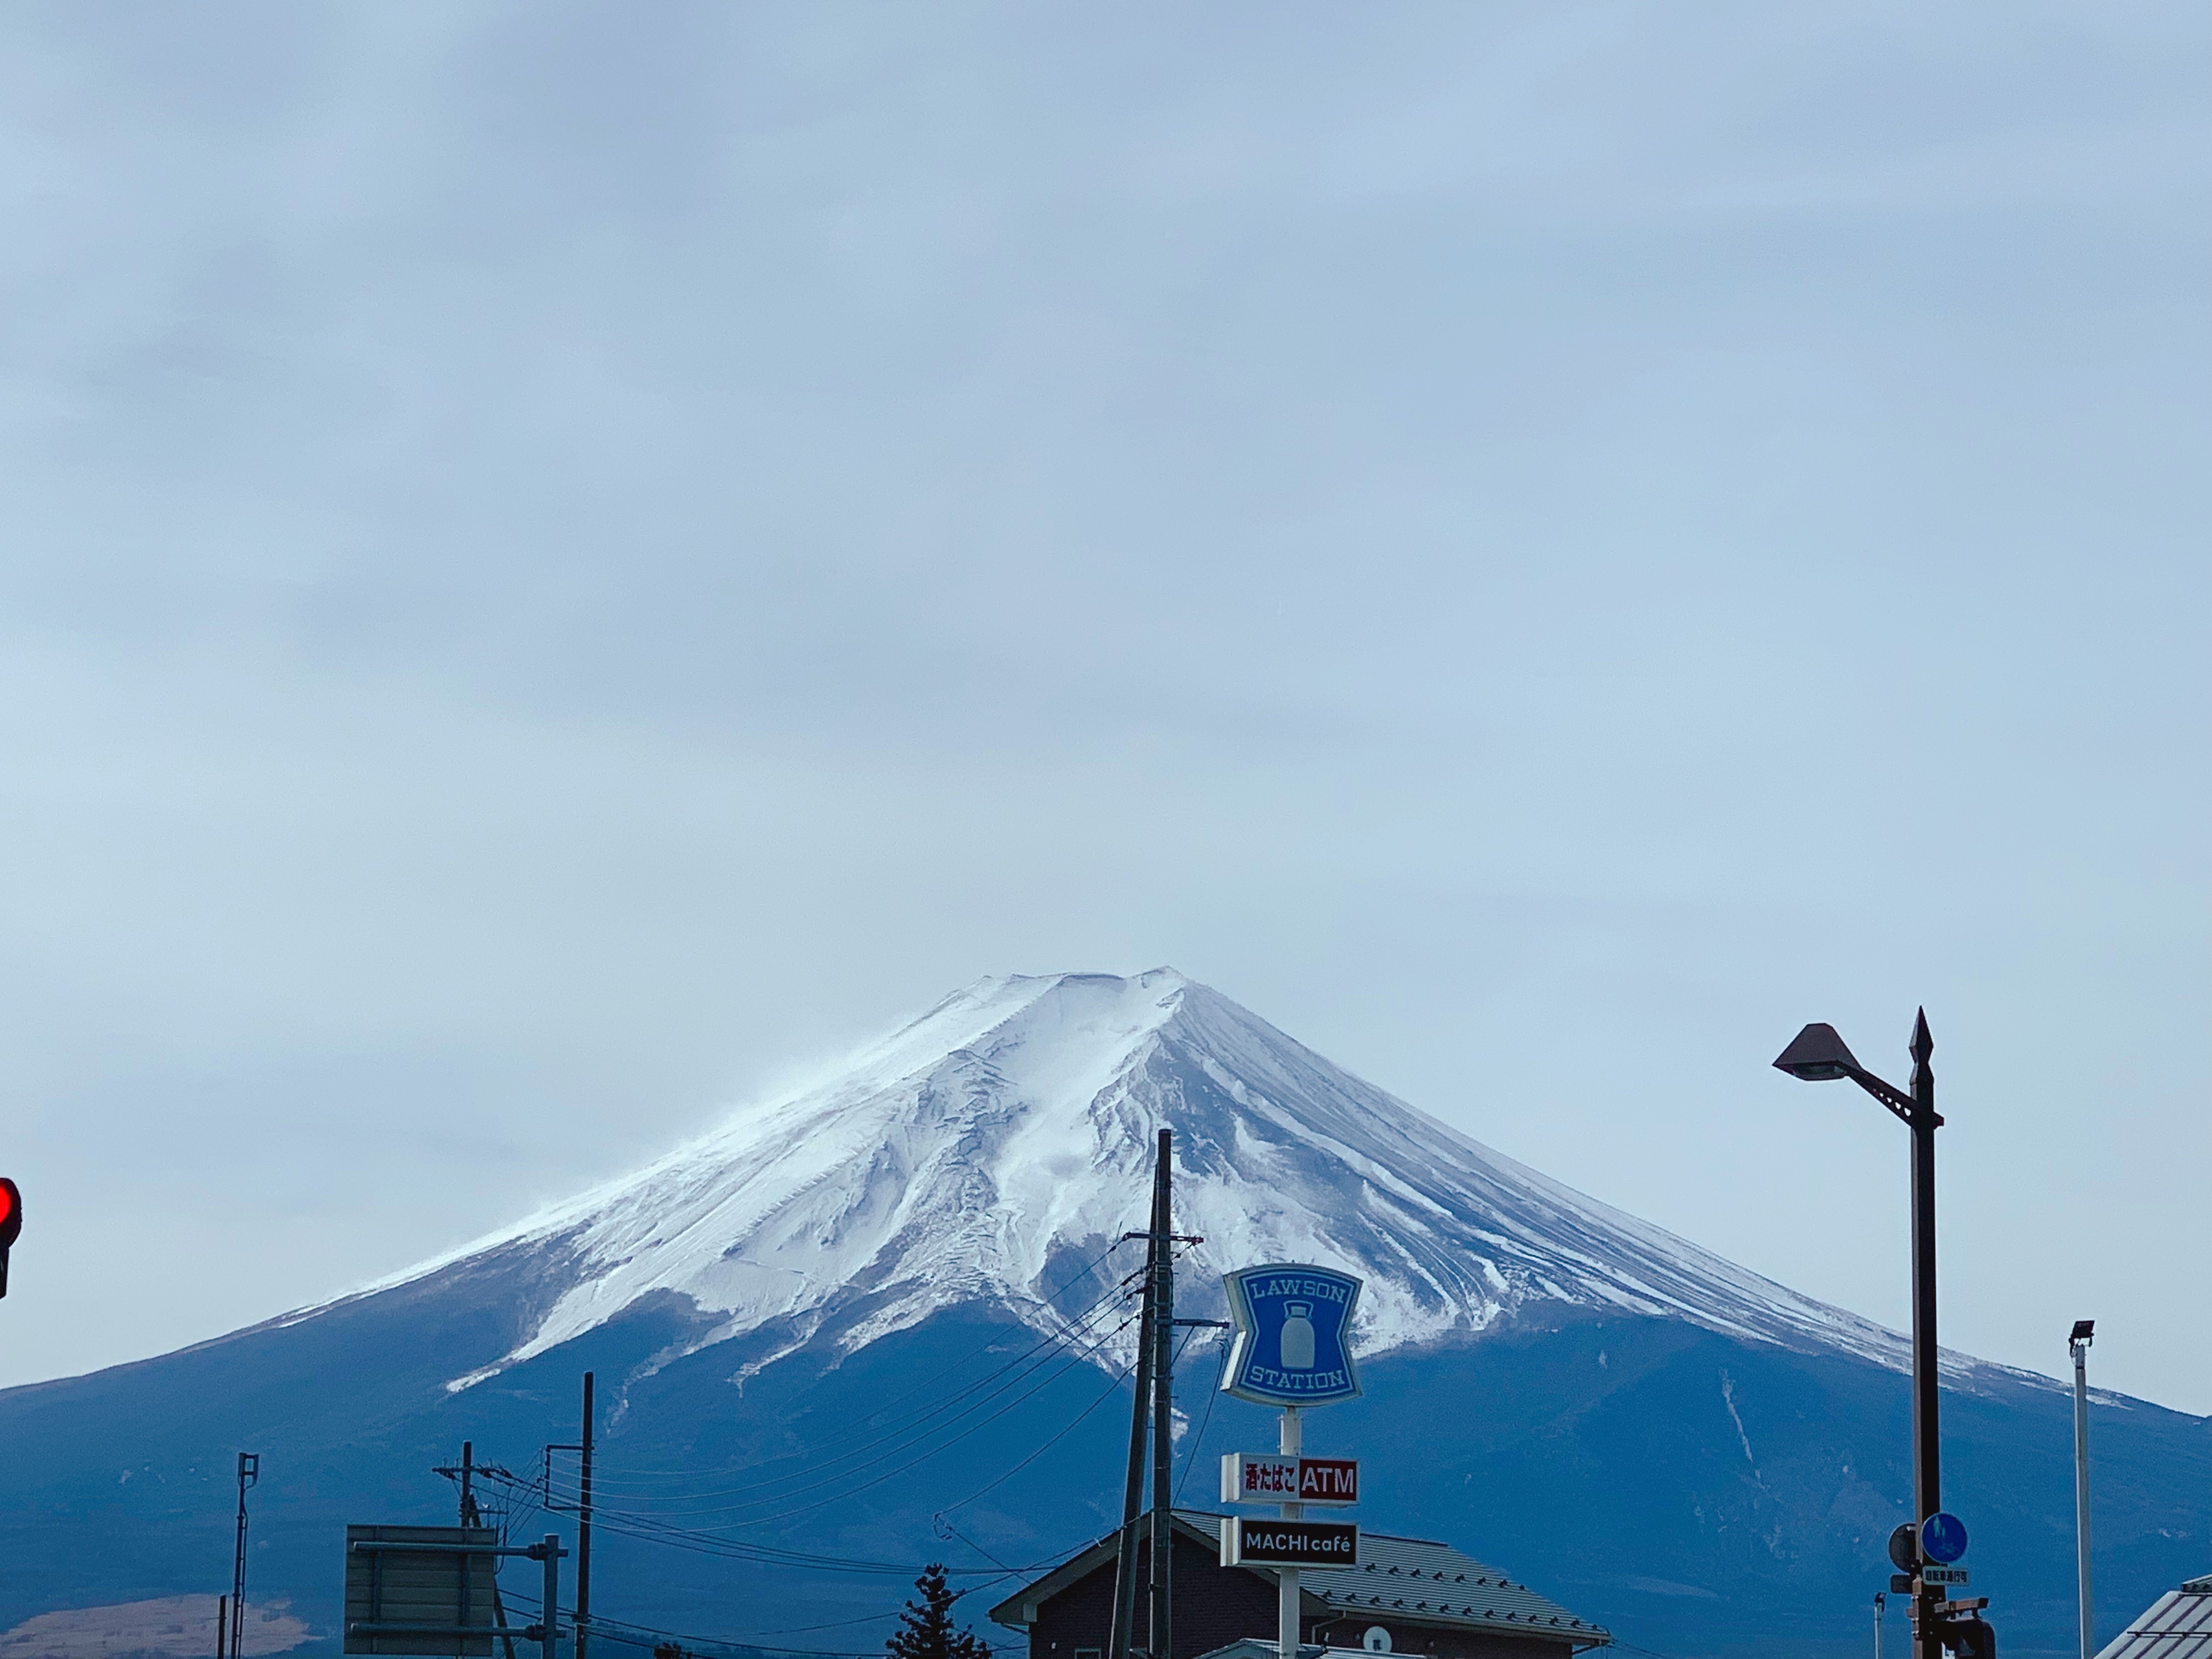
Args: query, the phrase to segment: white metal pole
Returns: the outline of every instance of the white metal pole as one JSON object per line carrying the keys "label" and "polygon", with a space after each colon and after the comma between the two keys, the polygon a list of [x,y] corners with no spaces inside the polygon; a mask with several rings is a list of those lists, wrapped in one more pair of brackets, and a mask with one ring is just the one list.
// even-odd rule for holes
{"label": "white metal pole", "polygon": [[2086,1353],[2090,1342],[2085,1337],[2070,1341],[2075,1367],[2075,1421],[2078,1588],[2080,1632],[2080,1659],[2093,1659],[2094,1650],[2089,1480],[2087,1441],[2088,1425],[2086,1380]]}
{"label": "white metal pole", "polygon": [[[1296,1566],[1279,1568],[1279,1600],[1278,1620],[1279,1659],[1297,1659],[1300,1643],[1301,1574]],[[1302,1452],[1302,1428],[1299,1407],[1285,1406],[1281,1415],[1279,1450],[1282,1455],[1295,1457]],[[1279,1504],[1279,1517],[1286,1521],[1302,1519],[1303,1504],[1288,1500]]]}
{"label": "white metal pole", "polygon": [[559,1534],[545,1534],[543,1540],[542,1659],[556,1659],[557,1636],[558,1558],[561,1553]]}
{"label": "white metal pole", "polygon": [[1885,1593],[1878,1592],[1874,1595],[1874,1659],[1882,1659],[1882,1654],[1886,1601]]}

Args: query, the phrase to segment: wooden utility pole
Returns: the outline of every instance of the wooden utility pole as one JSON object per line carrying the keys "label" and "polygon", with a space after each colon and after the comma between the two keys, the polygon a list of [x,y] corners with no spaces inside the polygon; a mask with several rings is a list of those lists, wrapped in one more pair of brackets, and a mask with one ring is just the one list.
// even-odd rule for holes
{"label": "wooden utility pole", "polygon": [[[1172,1659],[1172,1440],[1173,1244],[1171,1200],[1171,1131],[1159,1130],[1148,1231],[1124,1237],[1146,1239],[1136,1376],[1108,1659],[1132,1659],[1133,1651],[1146,1652],[1152,1659]],[[1143,1517],[1149,1417],[1152,1499],[1149,1516],[1149,1646],[1134,1650],[1139,1522]]]}
{"label": "wooden utility pole", "polygon": [[574,1659],[586,1659],[590,1638],[591,1557],[593,1497],[595,1422],[594,1373],[586,1370],[582,1377],[580,1494],[574,1624]]}
{"label": "wooden utility pole", "polygon": [[1172,1436],[1173,1242],[1170,1206],[1171,1131],[1158,1131],[1152,1229],[1154,1242],[1153,1351],[1152,1494],[1150,1560],[1150,1651],[1153,1659],[1172,1659]]}
{"label": "wooden utility pole", "polygon": [[1147,1255],[1142,1284],[1137,1368],[1125,1489],[1122,1524],[1118,1542],[1112,1622],[1107,1659],[1130,1659],[1135,1614],[1139,1522],[1143,1509],[1148,1411],[1151,1407],[1158,1319],[1156,1303],[1159,1262],[1167,1247],[1157,1222],[1160,1204],[1156,1170],[1152,1225],[1146,1233]]}

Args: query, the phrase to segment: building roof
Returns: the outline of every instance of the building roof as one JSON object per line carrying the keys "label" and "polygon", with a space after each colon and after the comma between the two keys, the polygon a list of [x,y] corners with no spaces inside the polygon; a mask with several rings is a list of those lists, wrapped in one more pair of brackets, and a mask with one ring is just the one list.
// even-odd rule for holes
{"label": "building roof", "polygon": [[2101,1650],[2096,1659],[2212,1659],[2212,1575],[2186,1581],[2179,1589],[2166,1593],[2130,1624],[2128,1629]]}
{"label": "building roof", "polygon": [[[1360,1536],[1361,1565],[1356,1568],[1302,1568],[1300,1583],[1306,1595],[1331,1611],[1388,1613],[1456,1625],[1522,1632],[1538,1631],[1571,1639],[1577,1645],[1608,1644],[1611,1633],[1445,1543],[1374,1533],[1363,1528]],[[1190,1512],[1186,1517],[1217,1547],[1222,1516]]]}
{"label": "building roof", "polygon": [[[1302,1599],[1307,1613],[1356,1617],[1364,1613],[1460,1629],[1541,1636],[1581,1647],[1608,1644],[1613,1638],[1603,1626],[1581,1618],[1498,1571],[1442,1542],[1376,1533],[1361,1528],[1361,1565],[1353,1568],[1301,1568]],[[991,1611],[994,1620],[1020,1628],[1030,1623],[1036,1606],[1112,1558],[1118,1532],[1109,1534]],[[1177,1530],[1217,1551],[1223,1516],[1206,1511],[1176,1510],[1173,1517]],[[1245,1570],[1272,1577],[1266,1568],[1249,1566]]]}

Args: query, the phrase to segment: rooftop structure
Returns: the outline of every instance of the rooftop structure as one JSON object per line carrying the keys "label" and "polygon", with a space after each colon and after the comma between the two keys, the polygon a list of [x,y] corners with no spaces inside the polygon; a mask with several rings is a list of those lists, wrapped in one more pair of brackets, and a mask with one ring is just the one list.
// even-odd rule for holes
{"label": "rooftop structure", "polygon": [[2212,1659],[2212,1574],[2185,1581],[2178,1589],[2167,1592],[2130,1624],[2129,1628],[2099,1652],[2096,1659]]}
{"label": "rooftop structure", "polygon": [[[1362,1530],[1358,1567],[1301,1569],[1301,1638],[1317,1645],[1301,1649],[1301,1659],[1316,1659],[1322,1649],[1417,1654],[1453,1659],[1522,1652],[1530,1659],[1558,1659],[1612,1642],[1610,1632],[1446,1543]],[[1223,1516],[1180,1510],[1175,1513],[1176,1659],[1267,1659],[1274,1653],[1276,1575],[1265,1566],[1220,1567],[1218,1544]],[[1118,1534],[1109,1534],[990,1610],[994,1620],[1029,1632],[1030,1659],[1096,1659],[1090,1650],[1104,1647]]]}

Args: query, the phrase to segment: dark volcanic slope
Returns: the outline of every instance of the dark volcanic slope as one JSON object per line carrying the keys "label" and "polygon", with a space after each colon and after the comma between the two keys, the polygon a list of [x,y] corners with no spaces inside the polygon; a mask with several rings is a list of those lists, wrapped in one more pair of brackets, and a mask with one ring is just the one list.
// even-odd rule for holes
{"label": "dark volcanic slope", "polygon": [[[39,1612],[227,1588],[233,1453],[261,1452],[252,1582],[332,1630],[345,1522],[448,1519],[451,1488],[428,1472],[471,1438],[482,1457],[534,1477],[544,1443],[574,1440],[578,1374],[593,1369],[606,1407],[599,1611],[656,1626],[823,1650],[875,1648],[885,1627],[847,1620],[895,1607],[921,1561],[1036,1563],[1098,1533],[1116,1513],[1125,1409],[1109,1396],[1127,1341],[1113,1239],[1140,1217],[1152,1129],[1178,1132],[1180,1219],[1210,1240],[1185,1263],[1186,1309],[1217,1304],[1215,1273],[1267,1257],[1333,1261],[1368,1274],[1368,1397],[1315,1417],[1310,1442],[1368,1460],[1371,1528],[1448,1537],[1642,1644],[1671,1652],[1860,1651],[1887,1529],[1905,1516],[1906,1390],[1893,1335],[1749,1273],[1497,1155],[1334,1067],[1218,995],[1166,972],[987,981],[872,1047],[830,1081],[744,1113],[699,1145],[399,1283],[144,1364],[0,1394],[0,1629]],[[1947,1499],[1973,1528],[1975,1589],[1994,1595],[2008,1653],[2069,1650],[2072,1518],[2067,1396],[2046,1382],[1951,1356]],[[2212,1453],[2203,1422],[2130,1401],[2097,1411],[2099,1586],[2109,1624],[2206,1564]],[[1272,1427],[1248,1407],[1204,1404],[1213,1351],[1201,1344],[1184,1361],[1185,1403],[1204,1426],[1186,1499],[1206,1500],[1213,1454],[1271,1445]],[[511,1520],[525,1534],[572,1527],[514,1496]]]}

